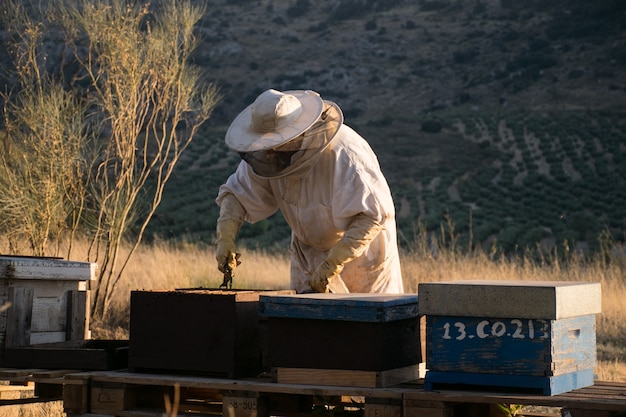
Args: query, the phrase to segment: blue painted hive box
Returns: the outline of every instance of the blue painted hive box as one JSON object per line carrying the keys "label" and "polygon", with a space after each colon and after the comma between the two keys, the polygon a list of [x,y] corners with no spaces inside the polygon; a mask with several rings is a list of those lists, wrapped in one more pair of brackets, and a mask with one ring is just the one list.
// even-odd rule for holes
{"label": "blue painted hive box", "polygon": [[553,395],[588,386],[593,385],[596,362],[596,334],[595,315],[601,311],[601,289],[599,283],[527,281],[478,281],[419,283],[420,303],[420,314],[426,314],[426,365],[425,390],[455,388],[511,390]]}
{"label": "blue painted hive box", "polygon": [[268,338],[268,360],[276,381],[282,383],[306,383],[310,384],[381,387],[417,379],[421,360],[420,323],[417,294],[299,294],[295,295],[262,295],[259,300],[260,315],[267,318]]}

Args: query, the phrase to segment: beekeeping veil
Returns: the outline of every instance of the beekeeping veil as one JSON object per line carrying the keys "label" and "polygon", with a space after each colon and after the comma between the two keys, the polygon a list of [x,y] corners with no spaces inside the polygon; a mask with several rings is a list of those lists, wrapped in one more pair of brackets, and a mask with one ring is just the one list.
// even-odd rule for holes
{"label": "beekeeping veil", "polygon": [[282,92],[271,89],[259,95],[256,100],[236,117],[227,131],[225,139],[227,146],[240,154],[258,176],[274,178],[292,174],[311,165],[329,144],[343,122],[342,112],[336,104],[322,99],[318,93],[308,90],[298,90]]}

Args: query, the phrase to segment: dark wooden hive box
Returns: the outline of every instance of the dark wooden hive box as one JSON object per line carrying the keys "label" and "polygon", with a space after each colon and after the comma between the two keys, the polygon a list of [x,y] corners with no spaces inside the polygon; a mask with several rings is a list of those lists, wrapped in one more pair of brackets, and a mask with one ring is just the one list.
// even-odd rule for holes
{"label": "dark wooden hive box", "polygon": [[268,331],[269,337],[268,354],[269,364],[272,369],[305,369],[380,372],[410,367],[413,372],[409,378],[413,378],[421,361],[420,324],[416,294],[300,294],[296,295],[262,295],[260,301],[260,313],[268,319]]}
{"label": "dark wooden hive box", "polygon": [[[259,295],[265,291],[249,290],[178,289],[170,291],[132,291],[131,298],[129,369],[138,372],[171,372],[233,378],[258,375],[264,368],[264,349],[265,331],[259,317],[258,310]],[[281,293],[281,291],[267,291],[267,293]]]}

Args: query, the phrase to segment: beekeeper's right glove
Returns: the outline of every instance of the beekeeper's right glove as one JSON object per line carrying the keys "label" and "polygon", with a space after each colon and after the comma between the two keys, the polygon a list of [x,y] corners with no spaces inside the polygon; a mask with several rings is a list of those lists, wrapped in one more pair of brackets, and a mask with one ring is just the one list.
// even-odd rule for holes
{"label": "beekeeper's right glove", "polygon": [[383,226],[375,219],[369,216],[364,213],[360,213],[354,217],[348,228],[341,239],[329,250],[326,260],[320,264],[312,276],[310,281],[311,289],[315,292],[323,293],[331,290],[330,286],[334,281],[337,288],[344,287],[345,285],[339,285],[340,276],[345,264],[362,255],[371,243],[378,235],[383,230]]}
{"label": "beekeeper's right glove", "polygon": [[233,194],[229,193],[223,197],[220,209],[220,215],[217,221],[216,236],[216,258],[219,270],[224,273],[227,265],[230,271],[232,275],[236,267],[241,263],[236,248],[236,237],[245,218],[246,213],[244,208],[239,202]]}

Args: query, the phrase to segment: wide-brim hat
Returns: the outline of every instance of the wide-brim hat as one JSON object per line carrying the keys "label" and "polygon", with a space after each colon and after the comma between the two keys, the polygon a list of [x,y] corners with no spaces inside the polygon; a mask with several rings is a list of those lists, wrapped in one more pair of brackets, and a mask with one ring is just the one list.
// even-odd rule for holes
{"label": "wide-brim hat", "polygon": [[299,136],[312,126],[318,119],[322,113],[323,107],[323,101],[318,93],[310,90],[295,90],[282,92],[271,89],[260,94],[255,101],[241,112],[234,120],[226,133],[225,140],[227,146],[231,149],[238,152],[250,152],[266,150],[282,145]]}

